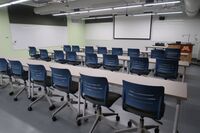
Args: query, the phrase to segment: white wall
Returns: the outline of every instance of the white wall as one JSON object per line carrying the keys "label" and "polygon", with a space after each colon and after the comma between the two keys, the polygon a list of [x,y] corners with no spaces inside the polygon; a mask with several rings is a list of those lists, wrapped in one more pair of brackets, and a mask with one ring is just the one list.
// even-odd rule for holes
{"label": "white wall", "polygon": [[113,47],[122,47],[125,49],[130,47],[143,49],[146,47],[144,46],[152,45],[156,42],[164,42],[169,43],[177,41],[187,42],[188,40],[188,36],[190,33],[190,37],[189,42],[191,42],[195,44],[193,51],[193,56],[195,59],[198,55],[200,44],[196,43],[198,39],[200,42],[200,16],[194,17],[195,18],[184,16],[185,15],[180,16],[176,16],[172,15],[170,16],[166,16],[166,20],[162,21],[158,21],[158,17],[154,16],[152,24],[152,34],[151,40],[114,40],[113,37],[113,23],[104,23],[86,24],[85,34],[86,38],[86,45],[106,46],[110,48]]}

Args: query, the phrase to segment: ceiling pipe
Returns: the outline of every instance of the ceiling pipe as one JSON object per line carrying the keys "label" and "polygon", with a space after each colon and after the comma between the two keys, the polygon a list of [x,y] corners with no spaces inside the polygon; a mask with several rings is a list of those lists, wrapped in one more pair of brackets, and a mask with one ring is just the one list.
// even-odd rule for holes
{"label": "ceiling pipe", "polygon": [[198,0],[184,0],[185,6],[185,11],[187,15],[191,17],[195,16],[199,13],[200,5],[200,1]]}

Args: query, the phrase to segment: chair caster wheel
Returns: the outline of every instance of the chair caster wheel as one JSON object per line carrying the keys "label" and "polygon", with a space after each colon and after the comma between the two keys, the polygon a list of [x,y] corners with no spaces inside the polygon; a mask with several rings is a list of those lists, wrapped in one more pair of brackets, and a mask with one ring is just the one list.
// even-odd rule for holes
{"label": "chair caster wheel", "polygon": [[76,116],[76,120],[81,117],[83,116],[83,114],[79,114]]}
{"label": "chair caster wheel", "polygon": [[97,105],[93,104],[93,108],[97,107],[95,106]]}
{"label": "chair caster wheel", "polygon": [[28,107],[28,111],[32,111],[32,107]]}
{"label": "chair caster wheel", "polygon": [[49,108],[50,111],[54,110],[56,108],[55,105],[51,105]]}
{"label": "chair caster wheel", "polygon": [[155,128],[154,132],[157,133],[159,133],[159,128]]}
{"label": "chair caster wheel", "polygon": [[12,100],[17,101],[18,101],[18,98],[15,98]]}
{"label": "chair caster wheel", "polygon": [[87,118],[83,120],[85,121],[83,122],[88,122],[89,119]]}
{"label": "chair caster wheel", "polygon": [[14,93],[15,92],[10,92],[9,94],[11,97]]}
{"label": "chair caster wheel", "polygon": [[116,119],[116,121],[120,121],[120,118],[117,114]]}
{"label": "chair caster wheel", "polygon": [[64,101],[64,97],[62,97],[61,96],[60,101]]}
{"label": "chair caster wheel", "polygon": [[41,91],[41,87],[37,89],[39,90],[37,91]]}
{"label": "chair caster wheel", "polygon": [[32,97],[31,100],[32,102],[36,100],[37,98],[36,97]]}
{"label": "chair caster wheel", "polygon": [[128,128],[131,128],[132,126],[132,122],[130,121],[128,121]]}
{"label": "chair caster wheel", "polygon": [[56,121],[58,119],[55,117],[56,116],[52,117],[52,121]]}
{"label": "chair caster wheel", "polygon": [[77,126],[81,126],[82,122],[81,124],[81,120],[77,120]]}

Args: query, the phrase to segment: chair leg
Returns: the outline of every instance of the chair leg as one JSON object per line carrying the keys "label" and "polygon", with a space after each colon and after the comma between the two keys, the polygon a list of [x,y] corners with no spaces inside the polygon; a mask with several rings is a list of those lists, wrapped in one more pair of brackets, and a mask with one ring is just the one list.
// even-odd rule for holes
{"label": "chair leg", "polygon": [[56,110],[52,115],[52,117],[53,117],[64,108],[68,105],[69,105],[68,102],[66,102]]}
{"label": "chair leg", "polygon": [[45,95],[43,95],[39,97],[28,106],[30,107],[45,97]]}
{"label": "chair leg", "polygon": [[114,129],[115,131],[116,127],[112,125],[110,121],[103,116],[100,118],[103,118],[106,123],[107,124],[113,129]]}
{"label": "chair leg", "polygon": [[46,94],[44,95],[48,102],[51,107],[53,105],[51,100],[49,96]]}
{"label": "chair leg", "polygon": [[115,133],[120,133],[133,132],[137,132],[138,130],[138,128],[125,128],[127,129],[116,130]]}
{"label": "chair leg", "polygon": [[94,122],[92,127],[89,132],[89,133],[93,133],[93,132],[97,125],[100,120],[100,116],[97,116],[95,122]]}
{"label": "chair leg", "polygon": [[26,90],[26,87],[25,87],[19,91],[15,96],[14,99],[16,99],[22,92]]}
{"label": "chair leg", "polygon": [[143,127],[147,130],[157,128],[159,128],[159,126],[153,125],[147,125]]}

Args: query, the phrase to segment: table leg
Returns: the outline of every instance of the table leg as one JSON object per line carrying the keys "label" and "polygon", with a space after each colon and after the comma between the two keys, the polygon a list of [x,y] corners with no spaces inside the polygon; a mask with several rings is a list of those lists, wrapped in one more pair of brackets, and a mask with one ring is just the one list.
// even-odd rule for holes
{"label": "table leg", "polygon": [[0,74],[0,85],[4,84],[3,83],[3,76],[4,75]]}
{"label": "table leg", "polygon": [[123,72],[125,72],[125,60],[123,60]]}
{"label": "table leg", "polygon": [[186,81],[185,80],[186,71],[186,67],[184,67],[184,69],[182,77],[182,82]]}
{"label": "table leg", "polygon": [[181,100],[179,99],[177,99],[176,108],[175,116],[173,129],[173,133],[177,133],[178,131],[178,124],[179,120],[180,110]]}
{"label": "table leg", "polygon": [[127,61],[127,73],[129,74],[130,62],[131,61]]}
{"label": "table leg", "polygon": [[28,98],[32,98],[31,89],[31,85],[30,76],[30,72],[28,68],[28,85],[29,83],[28,88]]}
{"label": "table leg", "polygon": [[81,96],[80,85],[80,79],[78,83],[79,84],[78,91],[78,115],[81,114],[80,107],[80,100]]}

